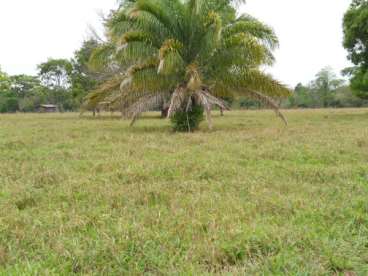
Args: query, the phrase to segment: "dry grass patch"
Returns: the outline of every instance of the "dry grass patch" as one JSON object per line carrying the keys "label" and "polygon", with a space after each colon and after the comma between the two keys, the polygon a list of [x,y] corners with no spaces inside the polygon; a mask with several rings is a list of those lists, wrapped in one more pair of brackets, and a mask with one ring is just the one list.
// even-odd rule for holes
{"label": "dry grass patch", "polygon": [[149,114],[133,128],[128,127],[129,123],[107,115],[93,120],[89,117],[80,119],[76,114],[0,115],[0,275],[69,275],[73,273],[87,275],[156,274],[277,274],[351,274],[364,275],[368,273],[368,109],[346,109],[340,110],[314,110],[284,111],[290,123],[287,128],[269,111],[235,111],[214,118],[214,131],[208,131],[205,123],[198,132],[191,134],[171,133],[169,121],[157,119],[157,114]]}

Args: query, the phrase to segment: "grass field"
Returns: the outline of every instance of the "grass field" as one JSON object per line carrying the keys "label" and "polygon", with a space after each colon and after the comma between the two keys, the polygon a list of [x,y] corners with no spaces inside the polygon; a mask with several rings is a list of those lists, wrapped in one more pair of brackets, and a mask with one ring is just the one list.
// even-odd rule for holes
{"label": "grass field", "polygon": [[128,128],[129,122],[105,116],[99,119],[79,118],[77,114],[35,115],[0,115],[0,275],[69,275],[73,273],[87,275],[137,275],[144,273],[154,275],[208,275],[212,274],[239,275],[249,274],[330,275],[368,275],[368,109],[349,109],[342,110],[284,111],[290,123],[287,128],[269,111],[236,111],[214,118],[214,130],[209,132],[205,123],[196,134],[176,134],[171,132],[169,122],[155,118],[156,114],[151,114],[139,121],[134,128]]}

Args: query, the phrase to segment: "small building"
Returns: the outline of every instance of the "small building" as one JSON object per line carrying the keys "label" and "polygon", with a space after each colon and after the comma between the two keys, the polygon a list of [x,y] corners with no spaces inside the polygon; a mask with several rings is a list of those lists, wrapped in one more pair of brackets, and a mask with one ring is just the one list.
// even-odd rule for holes
{"label": "small building", "polygon": [[39,112],[44,113],[54,113],[59,111],[58,107],[57,105],[47,104],[42,104],[44,105],[40,105],[39,110]]}

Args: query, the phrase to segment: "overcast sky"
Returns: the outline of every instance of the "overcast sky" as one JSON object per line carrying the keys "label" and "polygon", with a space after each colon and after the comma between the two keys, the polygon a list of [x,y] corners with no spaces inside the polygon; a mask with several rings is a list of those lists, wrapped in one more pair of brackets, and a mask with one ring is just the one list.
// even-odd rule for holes
{"label": "overcast sky", "polygon": [[[57,58],[70,58],[74,52],[88,36],[88,25],[100,26],[100,16],[101,12],[105,14],[116,6],[116,0],[62,0],[0,0],[0,67],[9,74],[37,74],[36,65],[45,61],[50,57]],[[272,26],[280,39],[280,49],[276,52],[277,62],[269,71],[279,79],[290,86],[294,86],[299,82],[307,82],[312,79],[319,69],[326,66],[330,66],[338,72],[350,64],[346,59],[346,53],[342,46],[342,17],[352,0],[248,0],[248,4],[241,8],[241,12],[247,12]]]}

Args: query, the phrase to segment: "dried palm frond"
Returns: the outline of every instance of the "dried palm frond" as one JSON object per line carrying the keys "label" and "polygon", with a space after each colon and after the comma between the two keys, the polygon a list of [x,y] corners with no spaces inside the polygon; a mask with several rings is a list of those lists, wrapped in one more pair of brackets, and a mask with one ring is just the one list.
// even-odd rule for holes
{"label": "dried palm frond", "polygon": [[182,86],[178,86],[180,87],[177,87],[171,97],[169,109],[168,114],[168,118],[169,118],[177,111],[181,109],[187,97],[186,89]]}
{"label": "dried palm frond", "polygon": [[266,106],[272,108],[278,117],[280,117],[285,124],[286,125],[288,125],[288,123],[286,119],[279,109],[279,106],[272,98],[265,95],[256,91],[251,90],[247,90],[248,94],[249,92],[249,97],[250,97],[262,103]]}
{"label": "dried palm frond", "polygon": [[211,110],[211,106],[212,106],[210,101],[206,94],[201,90],[194,92],[194,96],[198,102],[198,103],[204,107],[206,114],[206,118],[210,129],[212,129],[212,121]]}
{"label": "dried palm frond", "polygon": [[138,101],[129,106],[129,107],[126,111],[127,117],[131,119],[132,119],[131,124],[131,126],[135,123],[136,119],[144,112],[155,110],[162,107],[164,105],[167,95],[164,93],[161,94],[149,95],[141,97]]}
{"label": "dried palm frond", "polygon": [[227,103],[223,100],[212,95],[210,91],[206,88],[201,89],[203,90],[197,91],[197,93],[201,93],[206,97],[208,101],[211,106],[216,106],[223,110],[228,110],[230,109]]}
{"label": "dried palm frond", "polygon": [[123,76],[119,75],[115,76],[102,84],[95,90],[91,92],[91,93],[87,95],[81,108],[81,114],[82,116],[84,112],[88,110],[92,110],[96,109],[101,102],[106,102],[106,99],[115,91],[119,91],[119,90]]}

